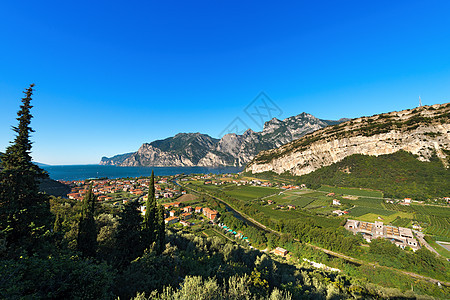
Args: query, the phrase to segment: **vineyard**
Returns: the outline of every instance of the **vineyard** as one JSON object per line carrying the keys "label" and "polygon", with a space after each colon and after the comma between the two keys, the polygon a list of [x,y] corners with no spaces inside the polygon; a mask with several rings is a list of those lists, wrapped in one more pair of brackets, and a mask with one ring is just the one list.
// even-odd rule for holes
{"label": "vineyard", "polygon": [[447,217],[441,217],[432,215],[420,214],[416,214],[414,219],[425,229],[425,233],[429,235],[435,235],[433,236],[443,237],[450,240],[450,219]]}
{"label": "vineyard", "polygon": [[324,185],[319,188],[319,191],[327,192],[329,193],[331,192],[336,194],[351,195],[359,196],[364,197],[375,197],[382,198],[383,196],[382,192],[374,190],[364,189],[354,188],[334,187]]}

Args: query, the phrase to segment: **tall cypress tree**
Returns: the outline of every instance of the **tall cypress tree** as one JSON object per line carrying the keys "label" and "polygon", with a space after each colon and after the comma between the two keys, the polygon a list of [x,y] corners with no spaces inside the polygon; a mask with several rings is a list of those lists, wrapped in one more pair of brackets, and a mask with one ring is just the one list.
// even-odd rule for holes
{"label": "tall cypress tree", "polygon": [[116,234],[116,251],[114,264],[118,267],[122,268],[128,265],[132,261],[143,254],[144,249],[144,245],[142,244],[141,235],[142,215],[138,208],[139,204],[138,201],[130,201],[125,205],[123,210],[119,214],[120,219]]}
{"label": "tall cypress tree", "polygon": [[158,205],[157,210],[157,239],[158,253],[162,253],[164,251],[165,247],[165,225],[164,212],[164,208],[162,205]]}
{"label": "tall cypress tree", "polygon": [[152,171],[149,187],[148,197],[146,203],[146,212],[144,217],[143,232],[143,239],[144,247],[146,248],[150,247],[155,240],[157,232],[156,205],[155,191],[154,182],[154,172]]}
{"label": "tall cypress tree", "polygon": [[82,210],[80,216],[78,231],[77,244],[77,249],[82,252],[83,256],[90,257],[95,257],[97,248],[97,232],[94,217],[96,206],[96,197],[92,191],[92,185],[90,185],[89,189],[85,196],[83,200],[82,206]]}
{"label": "tall cypress tree", "polygon": [[18,126],[12,128],[16,133],[16,137],[1,158],[0,167],[1,171],[0,176],[0,230],[6,241],[7,245],[10,249],[9,254],[14,255],[18,253],[13,250],[21,248],[26,250],[30,253],[35,251],[40,237],[44,233],[51,228],[52,222],[52,215],[49,208],[49,197],[39,192],[39,179],[48,177],[47,173],[32,163],[31,154],[32,143],[30,140],[30,136],[33,130],[30,126],[32,115],[30,111],[34,84],[32,84],[24,92],[25,96],[22,100],[22,104],[17,114]]}

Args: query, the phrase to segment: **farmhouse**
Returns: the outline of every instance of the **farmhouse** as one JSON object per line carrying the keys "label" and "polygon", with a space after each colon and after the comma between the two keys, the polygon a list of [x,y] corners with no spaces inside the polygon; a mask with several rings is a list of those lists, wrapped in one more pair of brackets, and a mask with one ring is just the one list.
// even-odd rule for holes
{"label": "farmhouse", "polygon": [[208,218],[211,220],[213,220],[217,217],[218,213],[218,211],[208,208],[204,208],[203,210],[203,214]]}
{"label": "farmhouse", "polygon": [[331,205],[336,205],[340,206],[341,205],[340,200],[334,199],[333,200],[333,204]]}
{"label": "farmhouse", "polygon": [[181,220],[180,223],[181,224],[186,227],[187,226],[191,226],[191,223],[187,221]]}
{"label": "farmhouse", "polygon": [[187,220],[191,218],[192,218],[192,214],[188,212],[186,212],[182,214],[181,215],[183,219],[183,220]]}
{"label": "farmhouse", "polygon": [[336,215],[341,216],[348,213],[348,212],[340,210],[335,210],[334,209],[333,214],[338,214]]}
{"label": "farmhouse", "polygon": [[167,218],[166,217],[165,222],[168,226],[169,225],[176,223],[180,220],[179,219],[178,217],[173,217],[175,216]]}
{"label": "farmhouse", "polygon": [[188,206],[184,208],[184,212],[192,212],[193,210],[192,206]]}
{"label": "farmhouse", "polygon": [[288,253],[288,251],[283,248],[279,247],[278,247],[274,250],[274,254],[276,255],[285,257]]}

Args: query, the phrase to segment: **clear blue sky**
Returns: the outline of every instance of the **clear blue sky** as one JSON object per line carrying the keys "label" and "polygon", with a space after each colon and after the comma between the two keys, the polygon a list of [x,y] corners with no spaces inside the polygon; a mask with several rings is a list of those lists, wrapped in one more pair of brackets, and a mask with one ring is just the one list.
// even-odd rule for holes
{"label": "clear blue sky", "polygon": [[13,138],[12,125],[16,125],[15,115],[19,107],[22,90],[34,81],[36,88],[33,103],[33,158],[37,161],[50,164],[73,164],[96,163],[103,157],[137,150],[142,143],[168,137],[180,132],[201,132],[216,137],[238,116],[256,131],[259,127],[246,117],[244,109],[261,91],[265,91],[281,110],[280,119],[306,111],[322,119],[350,118],[415,107],[420,95],[424,104],[450,102],[450,1],[442,1],[269,1],[1,1],[0,9],[0,152],[4,150]]}

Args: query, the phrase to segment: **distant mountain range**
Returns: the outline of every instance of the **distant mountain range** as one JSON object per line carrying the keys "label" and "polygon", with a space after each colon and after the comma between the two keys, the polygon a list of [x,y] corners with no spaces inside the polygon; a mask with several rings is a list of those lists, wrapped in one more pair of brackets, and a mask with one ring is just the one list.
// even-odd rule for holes
{"label": "distant mountain range", "polygon": [[130,166],[158,166],[162,167],[171,166],[235,166],[239,167],[244,166],[254,158],[260,151],[274,149],[319,129],[344,122],[350,119],[342,119],[335,121],[319,119],[308,113],[302,113],[296,116],[281,120],[274,118],[264,124],[263,131],[255,132],[249,129],[241,135],[233,133],[227,134],[220,139],[213,138],[208,135],[199,133],[181,133],[163,140],[157,140],[150,143],[145,143],[135,152],[117,155],[109,158],[104,156],[99,163],[103,165]]}

